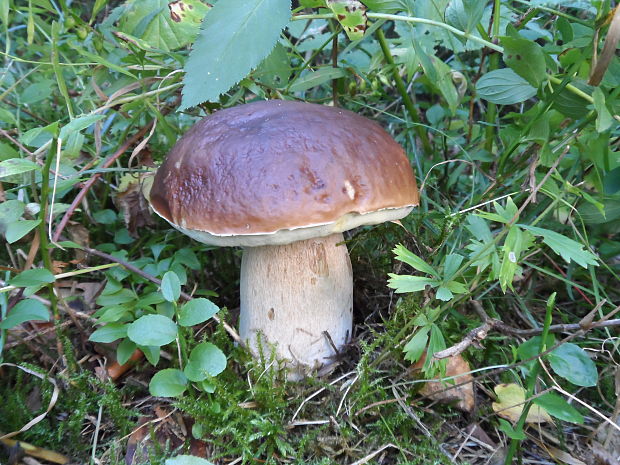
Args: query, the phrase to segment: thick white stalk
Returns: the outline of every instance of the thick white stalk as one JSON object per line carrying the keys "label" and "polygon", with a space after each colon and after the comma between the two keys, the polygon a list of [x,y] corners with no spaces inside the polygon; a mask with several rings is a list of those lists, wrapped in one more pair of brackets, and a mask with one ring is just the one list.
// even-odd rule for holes
{"label": "thick white stalk", "polygon": [[268,358],[272,345],[278,358],[286,361],[291,371],[291,379],[298,379],[310,371],[328,363],[335,354],[334,347],[339,348],[351,337],[352,321],[352,294],[353,288],[351,264],[342,234],[338,233],[327,237],[298,241],[288,245],[252,247],[244,250],[241,268],[241,298],[240,335],[256,355],[259,351],[259,334],[264,353]]}

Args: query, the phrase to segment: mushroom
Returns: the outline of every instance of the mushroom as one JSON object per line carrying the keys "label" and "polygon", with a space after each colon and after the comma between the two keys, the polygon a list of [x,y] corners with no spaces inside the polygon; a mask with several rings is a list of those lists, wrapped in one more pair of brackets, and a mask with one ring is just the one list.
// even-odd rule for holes
{"label": "mushroom", "polygon": [[201,120],[176,143],[145,192],[154,211],[177,229],[195,240],[211,245],[243,247],[240,283],[240,335],[255,355],[275,350],[275,355],[290,367],[289,379],[297,379],[327,362],[352,336],[352,269],[342,232],[363,225],[370,225],[405,217],[418,202],[418,192],[412,168],[401,146],[376,123],[347,110],[314,104],[277,100],[242,105],[219,111]]}

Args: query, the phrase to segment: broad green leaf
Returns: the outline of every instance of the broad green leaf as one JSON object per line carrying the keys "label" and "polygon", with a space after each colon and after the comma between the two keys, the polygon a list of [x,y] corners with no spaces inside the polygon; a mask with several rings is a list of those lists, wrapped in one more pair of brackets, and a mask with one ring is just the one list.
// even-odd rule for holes
{"label": "broad green leaf", "polygon": [[30,232],[36,227],[40,224],[41,220],[20,220],[8,224],[5,234],[6,241],[9,243],[13,243],[17,241],[26,235]]}
{"label": "broad green leaf", "polygon": [[[517,349],[517,354],[520,360],[527,360],[539,354],[540,345],[541,341],[541,336],[535,336],[520,344]],[[546,348],[552,347],[555,343],[555,337],[551,332],[547,337],[546,344]]]}
{"label": "broad green leaf", "polygon": [[150,346],[162,346],[174,341],[177,336],[177,325],[169,318],[162,315],[145,315],[128,325],[127,332],[127,336],[134,342],[139,345]]}
{"label": "broad green leaf", "polygon": [[547,356],[551,366],[555,373],[572,383],[579,386],[595,386],[598,379],[598,375],[596,365],[583,349],[576,345],[571,343],[565,343],[553,351]]}
{"label": "broad green leaf", "polygon": [[287,50],[282,44],[278,43],[268,57],[263,60],[253,74],[254,78],[261,83],[274,88],[282,88],[286,86],[292,71]]}
{"label": "broad green leaf", "polygon": [[492,234],[487,222],[477,215],[469,214],[467,217],[467,222],[465,226],[470,232],[474,238],[482,242],[490,242],[493,238]]}
{"label": "broad green leaf", "polygon": [[134,307],[134,305],[121,304],[119,305],[113,305],[108,307],[104,307],[97,312],[97,317],[100,322],[115,322],[119,320],[129,313]]}
{"label": "broad green leaf", "polygon": [[89,338],[90,341],[104,343],[110,343],[127,336],[127,325],[119,323],[109,323],[93,332]]}
{"label": "broad green leaf", "polygon": [[430,326],[426,326],[421,328],[420,328],[407,344],[404,346],[403,351],[405,355],[404,359],[413,363],[418,361],[425,350],[427,345],[429,332],[430,332]]}
{"label": "broad green leaf", "polygon": [[48,270],[44,268],[39,268],[37,269],[33,269],[27,270],[19,274],[10,280],[8,284],[18,287],[22,287],[35,286],[43,284],[51,283],[55,281],[55,276]]}
{"label": "broad green leaf", "polygon": [[536,88],[540,86],[546,78],[546,66],[544,53],[541,46],[535,42],[521,37],[511,37],[505,36],[500,38],[501,43],[504,48],[503,58],[507,66],[508,66],[531,85]]}
{"label": "broad green leaf", "polygon": [[[125,288],[121,288],[115,292],[109,292],[108,288],[106,287],[107,292],[105,291],[96,299],[96,303],[101,306],[108,306],[117,305],[121,304],[128,303],[137,299],[137,294],[133,290]],[[108,286],[110,283],[108,281]]]}
{"label": "broad green leaf", "polygon": [[441,371],[445,368],[446,360],[437,361],[432,358],[435,353],[446,349],[445,341],[441,329],[435,324],[431,324],[430,329],[430,334],[427,352],[427,356],[424,363],[423,371],[426,375],[430,375],[435,372],[434,367],[439,367]]}
{"label": "broad green leaf", "polygon": [[70,134],[76,133],[83,130],[87,128],[98,121],[105,118],[107,115],[99,114],[93,115],[83,115],[75,118],[68,123],[68,124],[61,128],[59,135],[60,139],[67,140]]}
{"label": "broad green leaf", "polygon": [[139,345],[138,348],[144,353],[147,360],[154,366],[156,366],[160,360],[161,350],[159,346],[143,346]]}
{"label": "broad green leaf", "polygon": [[117,347],[116,355],[117,357],[117,362],[121,365],[127,363],[131,356],[137,348],[136,344],[128,338],[124,338],[121,342]]}
{"label": "broad green leaf", "polygon": [[605,96],[600,87],[596,87],[593,92],[592,96],[594,101],[594,107],[597,113],[596,126],[597,133],[603,132],[607,130],[611,127],[614,122],[612,116],[607,107],[605,101]]}
{"label": "broad green leaf", "polygon": [[477,0],[451,0],[445,11],[445,18],[447,23],[457,28],[458,29],[469,33],[475,30],[483,15],[487,3]]}
{"label": "broad green leaf", "polygon": [[171,302],[175,302],[180,298],[181,287],[179,279],[177,275],[173,271],[169,271],[164,274],[162,279],[161,286],[161,291],[162,295],[167,301]]}
{"label": "broad green leaf", "polygon": [[205,380],[209,376],[215,376],[221,373],[226,367],[226,357],[222,351],[216,346],[210,343],[205,342],[196,346],[190,354],[189,361],[184,369],[184,373],[189,380],[196,382]]}
{"label": "broad green leaf", "polygon": [[329,66],[324,66],[315,71],[310,71],[304,74],[299,78],[295,80],[289,88],[289,92],[301,92],[320,85],[332,80],[346,76],[347,74],[346,70],[342,68],[336,68]]}
{"label": "broad green leaf", "polygon": [[415,269],[421,272],[432,275],[432,276],[439,277],[439,273],[431,266],[429,265],[422,259],[410,251],[401,244],[399,244],[391,251],[395,254],[395,258],[398,260],[406,263]]}
{"label": "broad green leaf", "polygon": [[[7,182],[4,178],[11,176],[25,173],[30,172],[36,170],[40,171],[40,167],[35,163],[27,159],[19,158],[11,158],[0,162],[0,179],[3,179],[3,181]],[[20,183],[21,179],[16,181],[7,181],[9,182],[13,182]]]}
{"label": "broad green leaf", "polygon": [[117,219],[117,214],[112,210],[108,209],[104,209],[93,213],[94,218],[97,223],[106,224],[114,224]]}
{"label": "broad green leaf", "polygon": [[552,392],[549,392],[534,399],[533,403],[540,406],[552,416],[558,419],[574,423],[583,424],[584,418],[579,411],[567,402],[563,398]]}
{"label": "broad green leaf", "polygon": [[211,301],[205,298],[196,298],[184,304],[179,311],[178,324],[181,326],[187,327],[196,325],[208,320],[219,311],[219,308]]}
{"label": "broad green leaf", "polygon": [[370,10],[374,12],[387,13],[395,13],[404,9],[402,1],[396,0],[361,0],[368,8]]}
{"label": "broad green leaf", "polygon": [[175,1],[163,0],[131,0],[126,3],[127,8],[119,22],[119,31],[138,37],[151,47],[166,51],[176,50],[192,42],[198,34],[201,21],[210,8],[207,3],[200,0],[179,0]]}
{"label": "broad green leaf", "polygon": [[443,268],[443,279],[447,281],[451,279],[458,270],[464,258],[464,257],[458,254],[450,254],[445,257]]}
{"label": "broad green leaf", "polygon": [[414,41],[413,46],[415,50],[416,56],[420,62],[431,84],[437,88],[445,99],[452,114],[455,113],[459,100],[459,96],[452,79],[452,69],[444,62],[434,55],[426,53],[423,48],[418,42]]}
{"label": "broad green leaf", "polygon": [[596,256],[589,251],[584,249],[583,245],[556,232],[542,228],[526,225],[519,224],[518,226],[529,231],[536,236],[542,236],[544,243],[568,262],[573,261],[586,269],[589,265],[598,266]]}
{"label": "broad green leaf", "polygon": [[[44,127],[39,127],[28,130],[20,135],[19,140],[25,145],[39,148],[56,136],[58,132],[58,122],[55,122]],[[51,81],[45,85],[45,98],[49,97],[50,87],[52,81]]]}
{"label": "broad green leaf", "polygon": [[525,433],[523,429],[515,430],[513,426],[506,420],[502,418],[499,418],[499,430],[505,433],[509,438],[517,440],[524,440],[526,437]]}
{"label": "broad green leaf", "polygon": [[439,285],[439,280],[423,277],[404,275],[398,275],[389,273],[388,287],[395,289],[395,293],[402,293],[422,291],[428,285],[435,287]]}
{"label": "broad green leaf", "polygon": [[165,460],[165,465],[214,465],[205,459],[194,456],[188,455],[181,455]]}
{"label": "broad green leaf", "polygon": [[437,299],[443,301],[448,301],[452,299],[453,297],[453,293],[447,287],[443,286],[439,286],[437,289],[436,296]]}
{"label": "broad green leaf", "polygon": [[179,396],[187,389],[188,381],[183,372],[177,369],[170,368],[159,371],[154,375],[149,384],[149,390],[150,394],[156,397],[174,397]]}
{"label": "broad green leaf", "polygon": [[41,321],[49,321],[50,317],[50,314],[48,310],[42,303],[37,300],[31,299],[24,299],[19,302],[9,311],[7,317],[0,322],[0,329],[10,329],[24,322],[34,320]]}
{"label": "broad green leaf", "polygon": [[23,214],[25,210],[25,206],[24,202],[17,200],[8,200],[0,203],[0,231],[4,231],[9,224],[18,220]]}
{"label": "broad green leaf", "polygon": [[524,79],[518,75],[510,68],[504,68],[502,69],[494,70],[484,75],[477,81],[476,86],[477,93],[479,97],[493,103],[505,105],[519,103],[523,102],[536,95],[537,89],[533,87]]}
{"label": "broad green leaf", "polygon": [[[589,111],[590,102],[570,91],[565,88],[556,95],[552,105],[552,107],[566,116],[571,118],[578,119],[585,117]],[[583,91],[587,93],[593,94],[593,88],[581,81],[572,80],[571,84]],[[551,84],[551,87],[557,92],[557,84]]]}
{"label": "broad green leaf", "polygon": [[343,28],[349,39],[353,41],[362,39],[368,26],[368,22],[366,14],[366,7],[360,2],[356,0],[326,0],[326,5],[336,16],[336,18]]}
{"label": "broad green leaf", "polygon": [[185,76],[181,109],[186,109],[206,101],[215,101],[250,72],[272,51],[282,30],[290,20],[290,1],[278,0],[227,0],[216,3],[206,16],[185,66]]}

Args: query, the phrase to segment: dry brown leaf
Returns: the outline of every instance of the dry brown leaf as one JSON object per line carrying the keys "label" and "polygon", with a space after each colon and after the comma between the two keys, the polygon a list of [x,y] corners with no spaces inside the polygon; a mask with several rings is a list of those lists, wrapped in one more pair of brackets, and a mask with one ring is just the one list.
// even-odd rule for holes
{"label": "dry brown leaf", "polygon": [[[515,383],[503,384],[497,385],[494,389],[497,396],[498,402],[494,402],[492,405],[493,410],[500,416],[513,422],[517,422],[522,413],[525,401],[525,389]],[[549,414],[538,405],[532,405],[528,413],[526,420],[527,423],[538,423],[551,422],[552,420]]]}
{"label": "dry brown leaf", "polygon": [[[455,406],[459,409],[466,412],[472,412],[475,407],[475,397],[473,383],[472,384],[473,377],[469,373],[471,369],[467,361],[459,354],[454,356],[447,358],[445,377],[457,377],[452,380],[444,382],[429,382],[425,383],[420,391],[421,395],[432,400],[438,401],[442,403],[452,403],[456,401]],[[412,367],[416,370],[421,370],[425,360],[425,355]],[[465,383],[451,389],[452,383],[457,384]],[[439,379],[439,376],[434,379]]]}
{"label": "dry brown leaf", "polygon": [[138,237],[137,229],[147,226],[153,226],[154,222],[148,204],[141,191],[141,180],[146,175],[140,175],[140,177],[134,177],[126,174],[123,178],[115,199],[123,213],[126,226],[129,232],[132,237]]}

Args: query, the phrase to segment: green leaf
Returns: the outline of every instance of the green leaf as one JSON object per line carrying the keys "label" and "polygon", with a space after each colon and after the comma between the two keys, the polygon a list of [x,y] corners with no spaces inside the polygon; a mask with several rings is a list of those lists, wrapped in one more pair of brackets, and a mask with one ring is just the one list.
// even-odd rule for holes
{"label": "green leaf", "polygon": [[181,326],[187,327],[196,325],[208,320],[219,311],[219,307],[209,300],[205,298],[196,298],[184,304],[179,311],[178,324]]}
{"label": "green leaf", "polygon": [[402,1],[396,0],[361,0],[368,8],[374,12],[387,13],[395,13],[404,9]]}
{"label": "green leaf", "polygon": [[50,314],[47,308],[42,303],[37,300],[31,299],[24,299],[19,302],[11,309],[6,317],[0,323],[0,329],[10,329],[24,322],[33,320],[42,321],[50,321]]}
{"label": "green leaf", "polygon": [[301,92],[337,78],[345,77],[348,74],[344,68],[336,68],[329,66],[324,66],[315,71],[310,71],[304,74],[290,85],[289,90],[291,92]]}
{"label": "green leaf", "polygon": [[462,31],[470,33],[476,29],[476,27],[481,20],[487,3],[476,0],[451,0],[445,11],[445,18],[447,23]]}
{"label": "green leaf", "polygon": [[554,393],[549,392],[534,399],[533,403],[540,406],[552,416],[564,421],[581,424],[584,422],[584,417],[581,413],[561,397]]}
{"label": "green leaf", "polygon": [[395,293],[402,293],[422,291],[428,285],[435,287],[439,285],[439,280],[423,277],[404,275],[398,275],[389,273],[388,287],[395,289]]}
{"label": "green leaf", "polygon": [[419,257],[411,252],[401,244],[399,244],[391,251],[395,254],[395,258],[398,260],[406,263],[415,269],[419,271],[436,277],[440,277],[439,273],[431,266],[427,264],[424,260]]}
{"label": "green leaf", "polygon": [[159,346],[140,346],[139,344],[138,348],[144,353],[147,360],[154,366],[158,364],[161,354],[161,350]]}
{"label": "green leaf", "polygon": [[127,336],[127,325],[119,323],[110,323],[93,332],[89,338],[90,341],[102,343],[110,343]]}
{"label": "green leaf", "polygon": [[596,87],[594,90],[592,95],[594,103],[594,107],[597,113],[596,125],[596,129],[598,133],[604,132],[610,128],[613,123],[613,119],[611,114],[607,108],[605,101],[605,96],[600,87]]}
{"label": "green leaf", "polygon": [[[35,163],[27,159],[19,158],[11,158],[0,162],[0,179],[19,174],[30,172],[36,170],[40,171],[40,167]],[[20,180],[15,182],[21,182]]]}
{"label": "green leaf", "polygon": [[353,41],[362,39],[367,28],[367,24],[366,7],[360,2],[356,0],[327,0],[326,5],[335,14],[336,18],[343,28],[349,39]]}
{"label": "green leaf", "polygon": [[[25,145],[39,148],[51,140],[53,137],[57,135],[58,129],[58,122],[54,122],[44,127],[39,127],[28,130],[20,135],[19,140]],[[51,80],[49,83],[45,83],[43,91],[45,93],[43,98],[47,98],[49,96]],[[23,99],[22,97],[22,103],[25,103]]]}
{"label": "green leaf", "polygon": [[435,324],[431,324],[430,329],[430,334],[426,359],[424,363],[423,370],[426,375],[430,375],[433,371],[433,365],[437,366],[437,365],[445,367],[446,360],[434,361],[432,356],[437,352],[446,349],[445,341],[441,329]]}
{"label": "green leaf", "polygon": [[181,455],[165,460],[165,465],[214,465],[205,459],[194,456],[188,455]]}
{"label": "green leaf", "polygon": [[8,225],[5,234],[6,241],[9,243],[13,243],[17,241],[26,235],[30,232],[36,227],[40,224],[41,220],[21,220],[19,221],[13,222]]}
{"label": "green leaf", "polygon": [[425,350],[427,345],[429,332],[430,332],[430,326],[426,326],[419,329],[409,342],[404,346],[403,351],[405,355],[404,359],[413,363],[418,361]]}
{"label": "green leaf", "polygon": [[458,254],[448,254],[445,259],[443,269],[443,279],[447,281],[451,279],[458,270],[464,258],[464,257]]}
{"label": "green leaf", "polygon": [[35,286],[43,284],[51,283],[55,281],[55,276],[48,270],[44,268],[39,268],[37,269],[33,269],[27,270],[19,274],[10,280],[8,284],[18,287],[22,287]]}
{"label": "green leaf", "polygon": [[506,434],[509,438],[517,440],[524,440],[526,437],[524,432],[522,428],[516,431],[513,426],[505,419],[499,418],[499,429]]}
{"label": "green leaf", "polygon": [[579,386],[595,386],[598,379],[597,369],[595,364],[583,349],[576,345],[571,343],[565,343],[550,353],[547,357],[549,358],[550,364],[555,373],[572,383]]}
{"label": "green leaf", "polygon": [[505,36],[499,38],[504,49],[503,57],[506,64],[520,76],[526,80],[531,85],[536,88],[540,86],[546,78],[546,66],[544,53],[541,46],[533,41],[520,37],[511,37]]}
{"label": "green leaf", "polygon": [[131,289],[122,288],[116,292],[111,293],[103,292],[101,296],[96,299],[96,303],[101,306],[107,306],[118,305],[131,302],[137,299],[137,294]]}
{"label": "green leaf", "polygon": [[170,368],[159,371],[154,375],[149,384],[149,391],[152,396],[159,397],[174,397],[179,396],[187,389],[188,381],[183,372],[177,369]]}
{"label": "green leaf", "polygon": [[61,128],[59,135],[59,138],[66,140],[69,135],[83,130],[94,124],[96,122],[106,117],[106,115],[100,114],[99,115],[95,114],[96,115],[83,115],[75,118],[68,123],[68,124]]}
{"label": "green leaf", "polygon": [[161,291],[162,295],[167,301],[171,302],[175,302],[180,298],[181,287],[179,279],[177,275],[173,271],[169,271],[164,274],[162,279],[161,286]]}
{"label": "green leaf", "polygon": [[439,286],[436,293],[436,297],[438,300],[447,301],[451,300],[453,297],[453,293],[447,287],[443,286]]}
{"label": "green leaf", "polygon": [[537,236],[542,236],[544,243],[568,262],[573,261],[586,269],[589,265],[598,266],[597,260],[596,256],[587,250],[585,250],[583,245],[556,232],[542,228],[526,225],[519,224],[518,226],[529,231]]}
{"label": "green leaf", "polygon": [[254,78],[261,83],[274,88],[284,88],[287,84],[292,70],[290,64],[290,60],[286,49],[282,44],[278,43],[266,59],[261,62],[261,63],[253,74]]}
{"label": "green leaf", "polygon": [[135,343],[129,339],[125,337],[117,347],[116,358],[117,356],[117,362],[121,365],[127,363],[131,356],[133,354],[137,347]]}
{"label": "green leaf", "polygon": [[171,2],[167,0],[130,0],[127,4],[127,9],[119,22],[119,30],[142,39],[151,47],[166,51],[176,50],[192,42],[198,34],[201,21],[210,8],[205,2],[198,0],[179,0]]}
{"label": "green leaf", "polygon": [[459,100],[459,96],[452,79],[452,69],[445,63],[436,56],[427,54],[421,45],[417,41],[413,41],[413,46],[415,50],[416,56],[419,60],[430,83],[438,89],[446,101],[451,112],[454,116]]}
{"label": "green leaf", "polygon": [[162,315],[145,315],[128,325],[127,336],[137,344],[147,346],[162,346],[174,341],[177,336],[177,325],[169,318]]}
{"label": "green leaf", "polygon": [[194,106],[205,101],[214,101],[243,78],[265,58],[275,46],[281,31],[290,20],[290,1],[278,0],[228,0],[216,3],[206,16],[199,35],[193,47],[185,66],[185,74],[181,110]]}
{"label": "green leaf", "polygon": [[215,376],[222,372],[226,367],[226,356],[218,347],[213,344],[205,342],[198,345],[193,349],[190,355],[189,360],[184,370],[186,377],[191,381],[197,382],[205,380],[209,376]]}
{"label": "green leaf", "polygon": [[119,320],[129,313],[134,307],[134,305],[118,304],[120,305],[113,305],[108,307],[104,307],[97,312],[97,315],[100,322],[115,322]]}
{"label": "green leaf", "polygon": [[505,105],[523,102],[536,95],[537,89],[533,87],[524,79],[518,75],[510,68],[505,68],[494,70],[484,75],[477,81],[476,86],[477,93],[479,97],[493,103]]}

